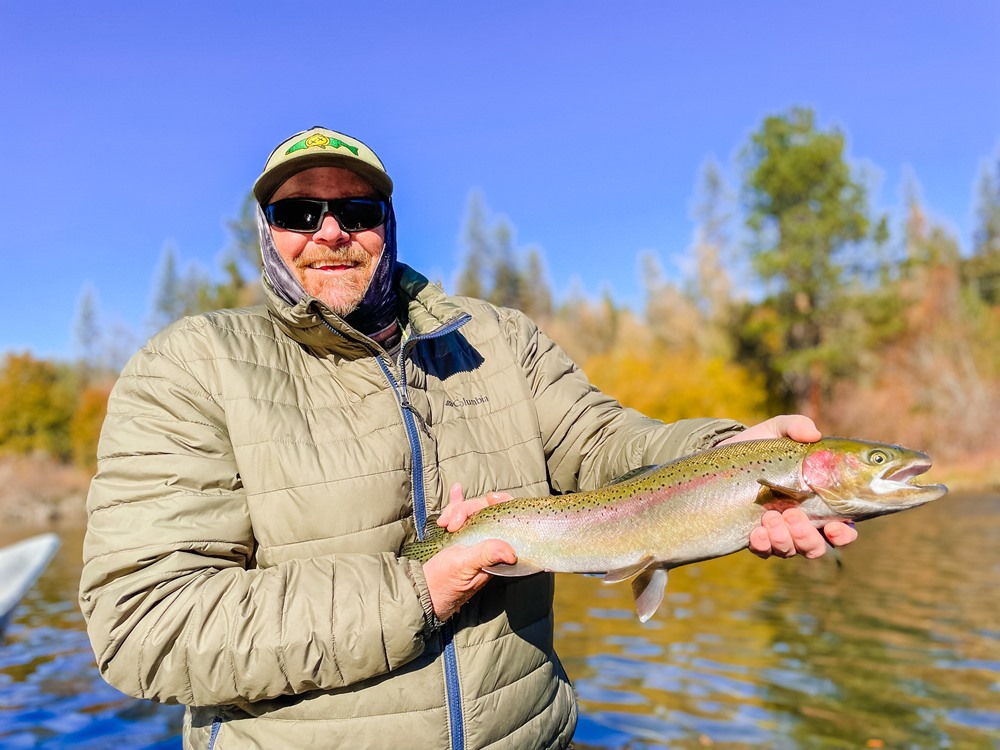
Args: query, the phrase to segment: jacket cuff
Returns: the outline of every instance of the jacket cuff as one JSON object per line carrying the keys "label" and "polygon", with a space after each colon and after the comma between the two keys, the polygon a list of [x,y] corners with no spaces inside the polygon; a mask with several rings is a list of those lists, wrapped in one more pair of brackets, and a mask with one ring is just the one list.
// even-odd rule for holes
{"label": "jacket cuff", "polygon": [[747,426],[740,423],[732,422],[727,425],[724,429],[721,429],[714,434],[708,437],[706,444],[703,449],[713,448],[719,445],[723,441],[740,433],[746,430]]}
{"label": "jacket cuff", "polygon": [[411,561],[411,572],[418,594],[424,617],[424,626],[423,635],[426,641],[444,625],[444,621],[440,620],[434,611],[433,604],[420,562]]}
{"label": "jacket cuff", "polygon": [[678,455],[688,455],[715,447],[721,442],[744,431],[747,426],[732,420],[716,418],[696,418],[681,420],[673,424],[673,429],[688,434]]}

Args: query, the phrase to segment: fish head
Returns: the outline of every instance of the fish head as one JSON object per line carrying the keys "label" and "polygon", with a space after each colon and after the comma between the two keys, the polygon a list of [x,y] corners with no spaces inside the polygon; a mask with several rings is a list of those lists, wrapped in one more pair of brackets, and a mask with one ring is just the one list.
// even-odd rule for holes
{"label": "fish head", "polygon": [[948,492],[945,485],[919,485],[913,481],[931,467],[931,460],[927,453],[897,445],[840,438],[826,438],[812,445],[802,464],[802,480],[839,516],[848,520],[862,520],[905,510],[938,499]]}

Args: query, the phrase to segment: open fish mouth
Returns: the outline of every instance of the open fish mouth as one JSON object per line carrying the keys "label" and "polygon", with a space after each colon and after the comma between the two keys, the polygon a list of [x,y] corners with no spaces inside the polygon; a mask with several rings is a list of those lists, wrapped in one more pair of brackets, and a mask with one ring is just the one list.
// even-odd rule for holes
{"label": "open fish mouth", "polygon": [[931,463],[929,459],[921,459],[905,467],[891,472],[891,474],[888,469],[880,478],[882,481],[901,485],[916,486],[913,481],[917,477],[927,472],[931,467]]}
{"label": "open fish mouth", "polygon": [[915,482],[916,478],[927,472],[931,467],[931,462],[928,456],[920,456],[904,466],[896,468],[889,467],[879,476],[871,481],[871,489],[879,495],[895,495],[908,506],[922,504],[938,498],[947,493],[947,488],[941,484],[922,485]]}

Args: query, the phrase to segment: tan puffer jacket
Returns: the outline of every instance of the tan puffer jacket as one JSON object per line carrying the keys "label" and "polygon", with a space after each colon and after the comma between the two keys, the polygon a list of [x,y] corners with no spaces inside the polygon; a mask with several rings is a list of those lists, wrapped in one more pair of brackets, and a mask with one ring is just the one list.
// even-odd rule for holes
{"label": "tan puffer jacket", "polygon": [[442,628],[432,629],[430,603],[420,565],[397,554],[427,517],[445,503],[450,485],[460,481],[469,497],[500,489],[519,496],[590,489],[643,464],[661,461],[705,447],[739,428],[734,422],[701,419],[667,426],[623,408],[591,386],[576,366],[522,314],[468,299],[450,298],[405,266],[400,287],[408,308],[408,324],[400,358],[392,359],[312,299],[291,309],[269,294],[267,307],[212,313],[180,321],[153,338],[128,364],[112,395],[90,494],[81,603],[100,670],[109,682],[129,695],[188,705],[183,747],[218,750],[258,748],[560,748],[568,745],[577,719],[573,691],[552,649],[552,575],[494,580]]}

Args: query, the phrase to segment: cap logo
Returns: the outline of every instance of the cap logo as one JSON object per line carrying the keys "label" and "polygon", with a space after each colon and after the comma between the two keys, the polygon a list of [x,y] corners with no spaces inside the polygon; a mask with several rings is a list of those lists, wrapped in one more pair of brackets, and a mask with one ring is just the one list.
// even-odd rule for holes
{"label": "cap logo", "polygon": [[315,134],[292,145],[285,153],[287,155],[299,150],[311,148],[315,147],[324,149],[328,146],[335,148],[346,147],[353,155],[358,156],[358,148],[334,138],[333,139],[321,134]]}

